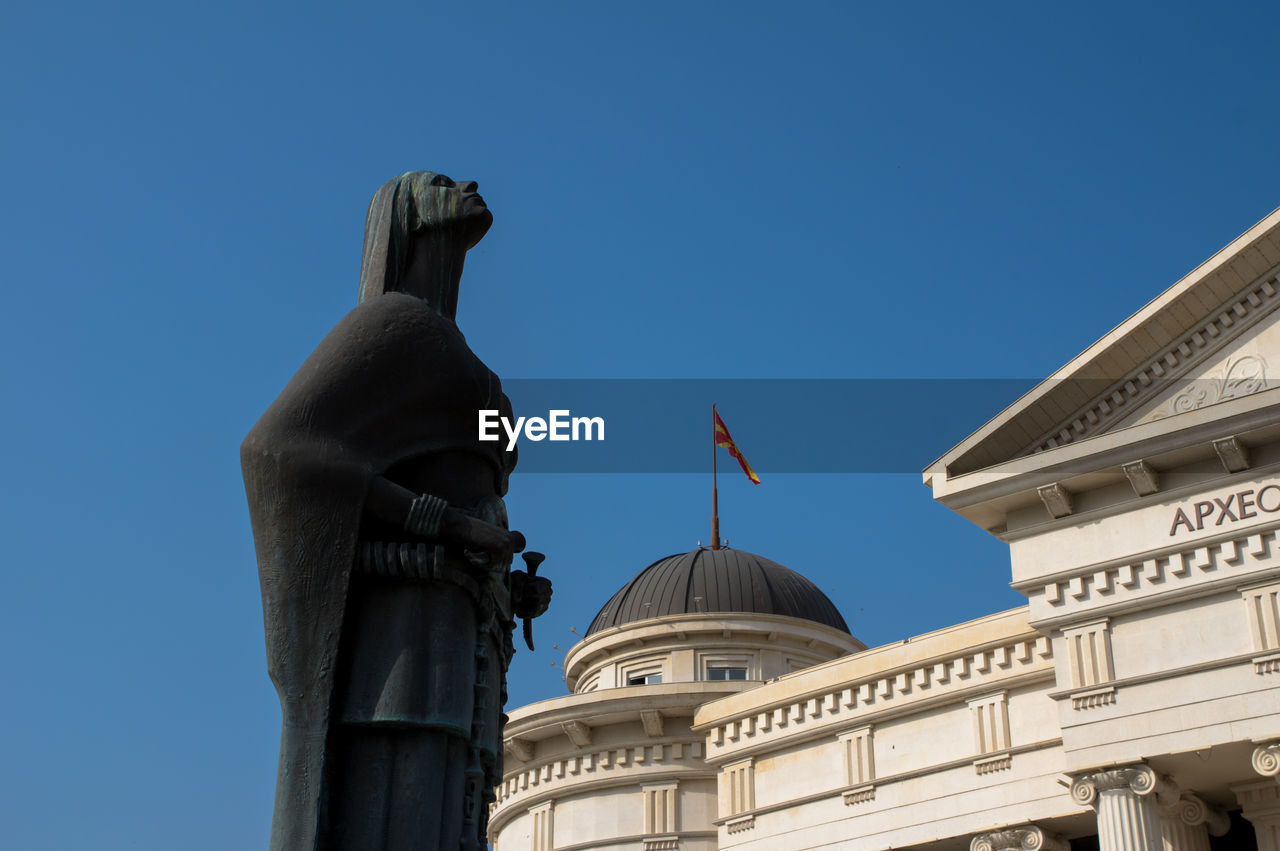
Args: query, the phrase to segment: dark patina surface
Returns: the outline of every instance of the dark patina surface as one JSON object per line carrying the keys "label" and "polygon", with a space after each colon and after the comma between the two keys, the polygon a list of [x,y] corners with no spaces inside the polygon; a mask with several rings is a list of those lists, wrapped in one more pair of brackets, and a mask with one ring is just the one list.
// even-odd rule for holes
{"label": "dark patina surface", "polygon": [[510,570],[512,555],[525,547],[523,535],[508,531],[504,497],[516,454],[477,439],[478,409],[511,410],[498,378],[473,354],[453,320],[465,254],[485,235],[493,219],[473,183],[457,183],[431,172],[410,172],[380,187],[371,204],[366,225],[359,305],[330,332],[247,436],[242,446],[242,462],[262,586],[269,672],[281,698],[283,725],[271,851],[358,851],[483,848],[488,805],[501,774],[502,709],[515,620],[540,615],[551,597],[548,581]]}

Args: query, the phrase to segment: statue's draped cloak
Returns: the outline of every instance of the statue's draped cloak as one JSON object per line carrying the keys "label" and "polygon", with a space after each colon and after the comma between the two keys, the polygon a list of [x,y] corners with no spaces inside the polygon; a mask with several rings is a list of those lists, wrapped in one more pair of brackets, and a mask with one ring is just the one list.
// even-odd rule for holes
{"label": "statue's draped cloak", "polygon": [[240,450],[263,594],[268,670],[282,701],[283,727],[271,851],[308,851],[316,847],[324,805],[330,727],[341,633],[364,503],[371,481],[399,462],[438,452],[472,451],[492,463],[497,495],[504,495],[511,462],[499,442],[478,442],[478,406],[511,413],[497,378],[472,353],[454,324],[411,295],[391,293],[369,299],[346,316],[326,337],[247,436]]}

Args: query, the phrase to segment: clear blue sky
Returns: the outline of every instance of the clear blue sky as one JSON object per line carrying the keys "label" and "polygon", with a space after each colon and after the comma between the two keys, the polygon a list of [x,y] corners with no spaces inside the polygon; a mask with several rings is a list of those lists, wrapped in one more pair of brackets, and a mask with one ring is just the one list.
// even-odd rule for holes
{"label": "clear blue sky", "polygon": [[[0,244],[7,292],[0,318],[5,466],[0,607],[0,845],[31,851],[222,851],[265,847],[276,767],[280,709],[266,675],[258,583],[238,463],[238,442],[317,342],[354,303],[364,211],[374,188],[397,173],[418,167],[478,180],[497,222],[468,262],[458,320],[474,350],[500,375],[513,378],[1036,378],[1047,375],[1280,203],[1274,4],[955,4],[561,3],[381,6],[234,2],[211,4],[11,4],[0,23]],[[721,411],[765,483],[755,488],[722,463],[721,510],[729,540],[804,572],[830,594],[858,636],[873,646],[1016,605],[1004,546],[933,503],[917,472],[949,446],[921,445],[910,468],[884,475],[771,475],[759,413],[742,404]],[[512,706],[562,693],[557,662],[608,595],[647,563],[708,538],[707,475],[516,475],[508,507],[557,584],[553,610],[537,625],[540,651],[518,653],[511,679]],[[893,422],[893,407],[873,392],[859,410],[866,423]],[[935,416],[960,435],[977,426],[940,405]]]}

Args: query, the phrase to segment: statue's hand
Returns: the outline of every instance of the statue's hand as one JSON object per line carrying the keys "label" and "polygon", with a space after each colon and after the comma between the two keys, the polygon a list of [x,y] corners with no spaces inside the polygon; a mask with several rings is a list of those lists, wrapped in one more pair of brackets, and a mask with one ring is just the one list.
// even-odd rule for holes
{"label": "statue's hand", "polygon": [[521,619],[529,619],[538,617],[548,609],[552,593],[552,584],[546,577],[537,576],[530,578],[525,571],[511,571],[511,581],[513,608],[514,614]]}
{"label": "statue's hand", "polygon": [[488,554],[496,560],[502,562],[509,561],[514,553],[522,552],[527,542],[522,534],[470,516],[464,512],[448,506],[442,511],[437,529],[413,530],[428,537],[434,537],[446,542],[460,544],[467,549]]}

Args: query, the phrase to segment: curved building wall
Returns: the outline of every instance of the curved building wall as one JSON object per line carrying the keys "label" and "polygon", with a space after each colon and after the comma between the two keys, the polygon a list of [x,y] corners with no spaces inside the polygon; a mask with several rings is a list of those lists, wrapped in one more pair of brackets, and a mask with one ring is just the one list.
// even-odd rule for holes
{"label": "curved building wall", "polygon": [[566,681],[573,694],[513,710],[505,729],[504,779],[491,811],[489,834],[495,848],[654,851],[683,848],[710,851],[718,846],[718,781],[716,769],[706,762],[706,737],[690,729],[698,705],[759,687],[762,683],[865,648],[843,628],[782,615],[744,612],[715,614],[689,613],[647,618],[595,631],[568,652],[565,662]]}
{"label": "curved building wall", "polygon": [[678,683],[611,689],[543,701],[514,711],[507,725],[504,778],[490,816],[490,839],[498,849],[605,848],[658,850],[668,848],[715,849],[715,771],[705,763],[705,737],[689,730],[696,705],[751,687],[749,683]]}
{"label": "curved building wall", "polygon": [[744,668],[747,681],[765,681],[866,648],[864,644],[841,629],[792,617],[744,613],[727,614],[679,615],[647,619],[594,633],[571,649],[565,659],[566,682],[573,693],[626,686],[637,677],[655,673],[665,682],[696,682],[709,680],[715,669]]}

